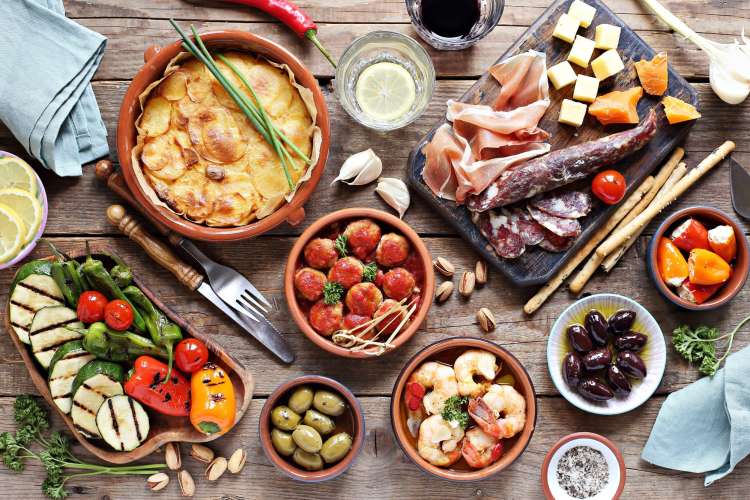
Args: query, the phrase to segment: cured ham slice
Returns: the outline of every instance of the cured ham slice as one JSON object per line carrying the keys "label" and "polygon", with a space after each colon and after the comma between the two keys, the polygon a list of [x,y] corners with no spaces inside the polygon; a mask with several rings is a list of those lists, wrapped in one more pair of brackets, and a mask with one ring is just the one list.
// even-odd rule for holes
{"label": "cured ham slice", "polygon": [[427,158],[422,174],[423,180],[436,196],[447,199],[455,200],[455,194],[458,186],[456,173],[456,168],[463,154],[463,146],[453,134],[450,125],[444,124],[436,130],[431,141],[423,147],[423,152]]}

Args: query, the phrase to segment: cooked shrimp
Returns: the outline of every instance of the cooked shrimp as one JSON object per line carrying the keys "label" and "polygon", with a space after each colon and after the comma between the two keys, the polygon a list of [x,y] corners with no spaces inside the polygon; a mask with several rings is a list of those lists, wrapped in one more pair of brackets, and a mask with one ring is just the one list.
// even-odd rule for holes
{"label": "cooked shrimp", "polygon": [[498,439],[510,438],[522,430],[526,422],[526,403],[524,397],[511,386],[493,384],[481,398],[474,398],[469,401],[468,412],[484,432]]}
{"label": "cooked shrimp", "polygon": [[[414,372],[409,379],[406,392],[407,406],[411,411],[417,411],[418,409],[414,403],[410,404],[410,399],[417,397],[420,393],[424,395],[422,399],[422,403],[427,414],[432,415],[440,414],[442,412],[445,402],[449,397],[458,395],[458,386],[454,369],[448,365],[432,361],[423,364]],[[415,387],[411,384],[419,384],[422,388]],[[425,393],[429,389],[433,389],[432,391]]]}
{"label": "cooked shrimp", "polygon": [[[489,352],[475,349],[466,351],[456,359],[453,366],[458,383],[458,390],[461,396],[477,397],[484,393],[492,382],[498,370],[495,356]],[[473,378],[478,375],[486,380],[477,383]]]}
{"label": "cooked shrimp", "polygon": [[419,429],[419,435],[417,445],[419,455],[430,463],[440,467],[446,467],[451,465],[458,461],[461,457],[461,446],[459,446],[464,436],[464,431],[460,425],[452,425],[446,421],[439,415],[432,415],[422,422]]}
{"label": "cooked shrimp", "polygon": [[462,447],[462,454],[467,463],[474,468],[484,468],[498,460],[501,456],[503,451],[502,443],[496,438],[486,433],[480,427],[475,427],[466,431]]}

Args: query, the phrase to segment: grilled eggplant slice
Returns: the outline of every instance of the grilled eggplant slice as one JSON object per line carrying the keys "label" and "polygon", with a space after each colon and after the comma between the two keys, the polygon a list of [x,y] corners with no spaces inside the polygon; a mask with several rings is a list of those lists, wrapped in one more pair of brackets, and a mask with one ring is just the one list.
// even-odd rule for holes
{"label": "grilled eggplant slice", "polygon": [[97,413],[106,399],[110,397],[123,394],[122,382],[124,378],[123,368],[118,364],[106,361],[94,360],[85,365],[78,373],[72,384],[72,400],[71,417],[77,430],[87,437],[94,438],[101,438],[96,422]]}
{"label": "grilled eggplant slice", "polygon": [[75,340],[66,343],[56,351],[50,363],[48,382],[52,398],[61,411],[66,414],[70,413],[72,404],[72,388],[73,382],[78,373],[86,364],[95,359],[95,357],[84,349],[81,340]]}
{"label": "grilled eggplant slice", "polygon": [[71,329],[83,329],[84,325],[78,320],[76,311],[64,306],[52,306],[39,309],[34,316],[29,331],[29,338],[33,354],[42,366],[47,369],[57,349],[67,342],[81,338],[83,334]]}
{"label": "grilled eggplant slice", "polygon": [[130,397],[125,395],[119,395],[108,398],[97,411],[96,422],[101,437],[114,449],[120,451],[130,451],[138,447],[147,437],[150,425],[148,416],[141,404]]}
{"label": "grilled eggplant slice", "polygon": [[64,305],[63,295],[58,286],[50,276],[41,274],[30,274],[15,284],[11,293],[9,315],[11,324],[20,341],[29,345],[29,332],[33,318],[40,309],[47,307]]}

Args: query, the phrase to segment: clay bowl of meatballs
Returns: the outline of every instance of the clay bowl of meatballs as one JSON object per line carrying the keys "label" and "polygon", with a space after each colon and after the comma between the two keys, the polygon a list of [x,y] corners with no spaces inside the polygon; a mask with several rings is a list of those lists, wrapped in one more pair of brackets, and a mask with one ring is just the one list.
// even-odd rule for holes
{"label": "clay bowl of meatballs", "polygon": [[370,359],[391,352],[407,342],[416,332],[426,317],[434,294],[434,276],[430,254],[418,235],[403,221],[385,212],[366,208],[352,208],[333,212],[316,221],[302,233],[289,254],[284,279],[285,296],[294,321],[311,341],[326,351],[345,358]]}

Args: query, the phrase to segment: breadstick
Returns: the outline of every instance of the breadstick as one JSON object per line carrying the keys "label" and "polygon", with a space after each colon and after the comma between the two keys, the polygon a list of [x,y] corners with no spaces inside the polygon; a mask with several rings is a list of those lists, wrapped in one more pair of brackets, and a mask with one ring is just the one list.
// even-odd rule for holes
{"label": "breadstick", "polygon": [[[598,254],[594,253],[584,267],[577,274],[569,286],[571,292],[577,294],[581,291],[603,260]],[[650,190],[654,183],[654,177],[648,176],[642,183],[620,208],[627,207],[627,215]]]}
{"label": "breadstick", "polygon": [[588,242],[560,269],[553,278],[536,293],[524,306],[524,312],[527,314],[533,314],[554,292],[576,268],[616,226],[622,219],[642,197],[646,191],[650,188],[653,178],[649,176],[628,198],[592,236]]}
{"label": "breadstick", "polygon": [[656,215],[686,191],[706,173],[733,151],[735,147],[735,143],[731,141],[726,141],[677,182],[667,194],[653,203],[627,225],[611,235],[596,251],[601,257],[605,257],[624,243],[640,229],[650,222]]}

